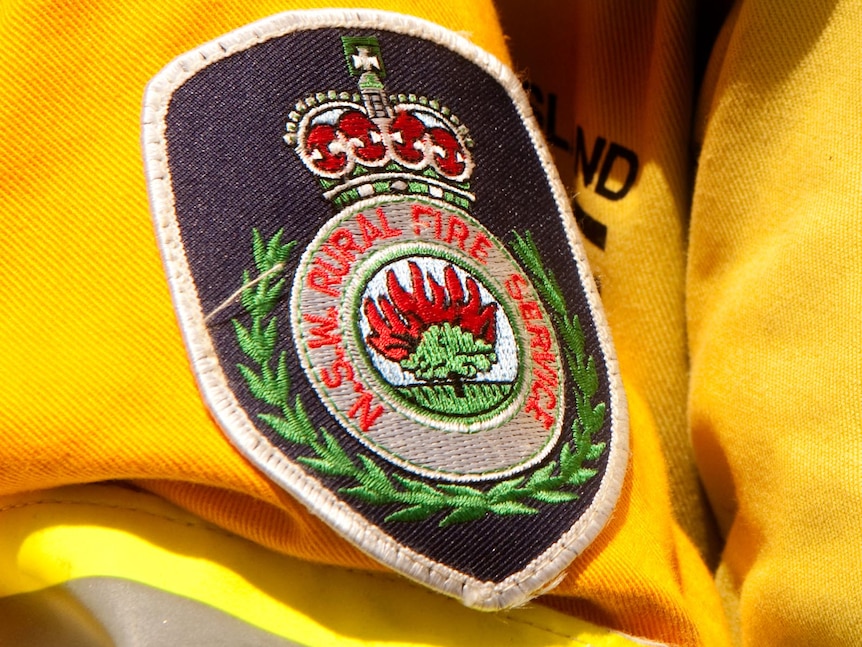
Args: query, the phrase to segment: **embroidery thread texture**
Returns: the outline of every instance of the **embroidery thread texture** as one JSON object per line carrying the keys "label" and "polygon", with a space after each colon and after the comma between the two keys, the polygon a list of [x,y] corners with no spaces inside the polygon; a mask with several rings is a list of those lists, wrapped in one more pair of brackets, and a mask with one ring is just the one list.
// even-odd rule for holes
{"label": "embroidery thread texture", "polygon": [[[252,365],[237,365],[254,397],[279,410],[280,414],[260,413],[259,418],[289,442],[308,448],[314,456],[300,456],[297,461],[323,475],[352,478],[358,484],[338,490],[342,494],[375,505],[397,505],[401,508],[385,517],[386,522],[419,522],[437,513],[447,512],[438,525],[443,527],[479,519],[487,515],[528,515],[538,513],[525,500],[554,504],[578,499],[573,490],[595,477],[597,471],[583,464],[600,458],[607,444],[592,442],[592,436],[603,426],[606,403],[591,404],[599,385],[594,359],[585,352],[583,332],[577,315],[569,315],[565,300],[553,274],[545,268],[529,232],[522,236],[514,234],[513,250],[536,280],[536,289],[549,307],[562,337],[567,366],[575,385],[576,415],[572,428],[572,441],[563,444],[558,462],[553,461],[529,475],[505,480],[486,491],[460,484],[439,484],[435,486],[397,474],[387,475],[372,458],[360,453],[356,461],[347,454],[333,435],[322,428],[315,429],[298,395],[292,398],[285,351],[274,357],[278,341],[277,317],[272,314],[284,291],[285,281],[274,268],[287,262],[297,242],[282,243],[283,229],[265,242],[258,230],[254,230],[252,249],[257,272],[264,278],[242,292],[241,305],[252,322],[248,328],[236,319],[232,320],[239,346]],[[242,277],[244,286],[253,280],[247,269]]]}

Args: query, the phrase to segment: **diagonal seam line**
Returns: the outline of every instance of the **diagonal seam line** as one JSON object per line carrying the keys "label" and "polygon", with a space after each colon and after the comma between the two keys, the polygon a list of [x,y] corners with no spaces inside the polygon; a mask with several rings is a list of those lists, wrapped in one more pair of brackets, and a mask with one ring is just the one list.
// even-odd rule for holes
{"label": "diagonal seam line", "polygon": [[[228,538],[245,542],[254,543],[249,540],[218,527],[209,525],[201,521],[190,521],[158,513],[135,506],[131,506],[101,503],[83,500],[52,498],[13,504],[0,508],[0,514],[11,511],[42,505],[72,505],[140,513],[151,517],[190,528],[195,528],[214,533]],[[576,636],[549,628],[542,625],[506,614],[502,616],[508,621],[533,628],[551,635],[571,640],[584,647],[596,647],[578,639]],[[376,573],[354,568],[347,568],[323,564],[316,564],[328,568],[335,568],[374,579],[390,579],[390,576],[398,573]],[[449,599],[424,587],[416,587],[417,591],[429,596],[442,597],[453,604],[458,602]],[[286,556],[291,557],[284,553],[277,553]],[[405,584],[408,580],[404,579]],[[581,619],[572,617],[577,620]]]}

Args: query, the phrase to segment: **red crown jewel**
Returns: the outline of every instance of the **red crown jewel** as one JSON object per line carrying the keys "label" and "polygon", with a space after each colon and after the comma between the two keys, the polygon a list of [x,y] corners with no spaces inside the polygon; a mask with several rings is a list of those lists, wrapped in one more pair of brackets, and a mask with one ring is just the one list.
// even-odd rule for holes
{"label": "red crown jewel", "polygon": [[287,122],[284,141],[292,146],[307,168],[318,177],[324,189],[324,196],[341,208],[361,199],[378,195],[414,194],[435,197],[467,210],[474,197],[469,190],[469,180],[473,167],[468,130],[448,108],[424,96],[408,95],[386,95],[381,79],[385,74],[376,38],[344,38],[343,42],[349,71],[359,78],[359,93],[337,92],[318,93],[298,101]]}

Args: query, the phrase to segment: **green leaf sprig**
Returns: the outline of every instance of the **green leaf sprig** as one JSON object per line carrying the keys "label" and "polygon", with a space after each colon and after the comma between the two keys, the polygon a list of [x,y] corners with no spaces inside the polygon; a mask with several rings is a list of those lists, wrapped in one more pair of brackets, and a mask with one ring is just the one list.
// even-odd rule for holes
{"label": "green leaf sprig", "polygon": [[389,475],[369,455],[348,456],[336,437],[323,428],[315,428],[298,395],[291,397],[291,384],[286,365],[286,351],[278,352],[278,323],[273,312],[283,295],[285,284],[283,271],[297,241],[282,243],[284,233],[281,229],[267,242],[255,229],[252,247],[258,278],[253,281],[250,272],[244,271],[241,304],[250,322],[247,326],[237,319],[233,320],[237,343],[249,362],[237,365],[252,395],[278,412],[258,414],[259,419],[287,441],[307,449],[308,453],[295,459],[320,475],[349,478],[354,484],[340,488],[339,494],[374,505],[389,505],[398,508],[385,517],[386,522],[419,522],[439,513],[444,515],[437,525],[444,527],[476,520],[489,515],[530,515],[538,513],[535,503],[557,504],[578,499],[575,489],[594,477],[597,472],[583,463],[599,459],[605,448],[605,443],[592,443],[592,436],[603,426],[605,403],[591,404],[599,385],[594,360],[584,351],[584,336],[577,316],[570,316],[556,280],[544,267],[529,232],[523,237],[516,235],[513,249],[536,280],[536,290],[550,307],[561,332],[568,369],[575,383],[577,415],[572,427],[573,439],[562,446],[558,461],[552,461],[529,475],[505,480],[486,490],[463,484],[432,484],[395,473]]}

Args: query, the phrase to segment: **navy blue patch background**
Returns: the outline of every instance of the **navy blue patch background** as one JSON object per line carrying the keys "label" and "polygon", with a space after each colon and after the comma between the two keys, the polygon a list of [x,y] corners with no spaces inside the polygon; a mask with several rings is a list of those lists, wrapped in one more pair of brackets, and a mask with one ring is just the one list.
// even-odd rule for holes
{"label": "navy blue patch background", "polygon": [[[546,264],[558,277],[571,311],[580,313],[588,352],[600,361],[601,353],[572,255],[549,185],[528,134],[505,90],[479,67],[440,45],[370,27],[366,30],[323,29],[278,37],[205,67],[174,92],[168,109],[166,136],[176,212],[189,263],[204,313],[210,313],[241,285],[243,270],[254,272],[251,248],[252,228],[258,228],[266,239],[285,227],[285,239],[300,242],[288,268],[290,283],[302,250],[336,211],[322,196],[318,182],[283,139],[288,115],[298,100],[322,91],[357,91],[356,79],[348,75],[340,36],[376,36],[388,74],[384,81],[387,93],[413,93],[439,100],[465,123],[475,144],[472,151],[476,165],[470,185],[477,198],[471,213],[500,240],[509,243],[513,231],[531,231]],[[343,496],[359,513],[414,550],[482,581],[499,581],[523,568],[565,533],[591,502],[604,474],[607,451],[596,466],[600,474],[583,486],[579,501],[554,505],[528,501],[541,512],[531,516],[494,516],[442,529],[437,527],[443,513],[422,522],[385,523],[383,519],[397,507],[369,505]],[[247,361],[239,349],[230,320],[243,314],[237,302],[207,324],[223,369],[236,396],[253,421],[259,413],[277,413],[251,396],[235,365]],[[294,392],[300,392],[312,420],[335,434],[349,453],[370,452],[341,428],[316,397],[300,365],[289,330],[289,291],[278,314],[281,349],[287,349]],[[258,429],[290,457],[308,452],[288,443],[261,423]],[[570,442],[575,405],[568,392],[562,442]],[[600,385],[596,401],[608,402],[608,377],[602,362],[598,361]],[[333,490],[355,483],[310,473]],[[610,440],[610,413],[594,442]],[[476,486],[489,489],[493,482]],[[555,459],[558,449],[546,461]]]}

